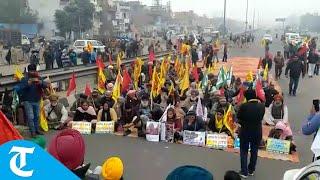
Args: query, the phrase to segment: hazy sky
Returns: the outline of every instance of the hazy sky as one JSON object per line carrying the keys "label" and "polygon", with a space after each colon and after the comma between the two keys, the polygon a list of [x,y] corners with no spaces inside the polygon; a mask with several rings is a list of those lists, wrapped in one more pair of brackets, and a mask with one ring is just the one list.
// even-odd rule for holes
{"label": "hazy sky", "polygon": [[[274,22],[275,17],[286,17],[293,14],[300,15],[308,12],[312,13],[320,11],[320,0],[249,0],[249,9],[248,13],[249,21],[252,21],[253,17],[254,8],[256,13],[256,18],[260,17],[260,21],[263,21],[269,23]],[[200,15],[205,14],[209,16],[223,16],[223,8],[224,0],[171,0],[171,3],[173,11],[180,11],[193,10]],[[227,0],[227,17],[239,20],[245,21],[246,11],[246,0]],[[140,0],[143,4],[152,5],[152,0]],[[162,0],[162,4],[166,4],[167,0]]]}

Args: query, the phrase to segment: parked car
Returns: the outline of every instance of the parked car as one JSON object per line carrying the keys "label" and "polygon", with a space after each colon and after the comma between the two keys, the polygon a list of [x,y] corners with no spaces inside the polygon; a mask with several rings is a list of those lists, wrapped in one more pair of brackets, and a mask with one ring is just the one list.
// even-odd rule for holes
{"label": "parked car", "polygon": [[271,35],[269,34],[265,34],[263,37],[264,40],[269,41],[269,43],[272,43],[273,40]]}
{"label": "parked car", "polygon": [[88,46],[89,42],[92,43],[93,47],[94,49],[95,47],[98,51],[103,52],[105,52],[105,47],[102,42],[95,40],[76,40],[73,45],[73,48],[76,53],[79,54],[83,52],[83,48]]}
{"label": "parked car", "polygon": [[302,168],[303,169],[294,169],[286,171],[283,177],[283,180],[316,180],[320,179],[320,160],[318,160],[314,162],[307,166]]}
{"label": "parked car", "polygon": [[299,34],[297,33],[286,33],[285,36],[287,43],[289,43],[294,42],[292,43],[296,44],[300,42],[301,42],[301,38]]}

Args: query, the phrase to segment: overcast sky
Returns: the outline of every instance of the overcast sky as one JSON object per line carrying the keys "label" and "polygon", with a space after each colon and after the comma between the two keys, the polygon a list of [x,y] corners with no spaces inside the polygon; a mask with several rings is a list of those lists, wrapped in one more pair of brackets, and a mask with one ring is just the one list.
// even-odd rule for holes
{"label": "overcast sky", "polygon": [[[253,18],[252,19],[254,8],[256,13],[256,18],[260,17],[260,21],[263,22],[273,23],[275,18],[280,17],[286,17],[293,14],[300,15],[308,12],[313,13],[320,11],[320,0],[249,0],[249,10],[248,15],[251,22]],[[218,16],[223,17],[223,8],[224,0],[171,0],[171,3],[173,11],[182,11],[193,10],[200,15],[205,14],[209,16]],[[227,17],[234,19],[245,21],[246,10],[246,0],[227,0]],[[152,0],[140,0],[143,4],[152,5]],[[167,0],[162,0],[162,4],[166,4]]]}

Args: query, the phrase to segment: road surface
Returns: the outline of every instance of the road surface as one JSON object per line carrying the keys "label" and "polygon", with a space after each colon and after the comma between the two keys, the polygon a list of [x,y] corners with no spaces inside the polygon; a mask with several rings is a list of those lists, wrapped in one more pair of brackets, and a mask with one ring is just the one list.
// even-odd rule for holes
{"label": "road surface", "polygon": [[[111,135],[90,135],[85,137],[86,145],[86,162],[91,162],[92,168],[103,163],[106,158],[112,156],[120,156],[124,163],[124,178],[132,180],[162,180],[168,175],[170,171],[179,166],[184,165],[197,165],[205,168],[212,172],[215,178],[221,180],[225,172],[229,170],[239,171],[240,167],[240,158],[238,154],[229,153],[222,151],[184,145],[179,144],[157,143],[147,142],[145,139],[124,137]],[[302,122],[308,114],[313,98],[319,98],[319,94],[314,94],[320,91],[320,83],[314,83],[319,81],[319,77],[311,79],[307,78],[300,82],[300,86],[298,92],[297,97],[287,97],[288,87],[288,79],[282,78],[279,82],[285,95],[285,102],[287,103],[289,111],[289,120],[294,132],[294,137],[301,162],[297,164],[285,161],[273,160],[259,158],[255,176],[247,179],[264,180],[268,180],[272,179],[276,180],[281,179],[286,170],[305,166],[311,162],[312,154],[310,149],[312,138],[301,135],[300,131]],[[259,57],[264,55],[264,51],[257,41],[255,45],[248,49],[231,49],[231,56]],[[279,40],[275,40],[271,47],[271,52],[275,53],[278,50],[282,50]],[[53,134],[49,134],[46,138],[50,139]]]}

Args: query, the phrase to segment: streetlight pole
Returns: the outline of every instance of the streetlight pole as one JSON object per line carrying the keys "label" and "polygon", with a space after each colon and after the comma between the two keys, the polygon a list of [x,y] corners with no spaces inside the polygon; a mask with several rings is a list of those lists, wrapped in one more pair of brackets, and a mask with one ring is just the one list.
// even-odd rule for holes
{"label": "streetlight pole", "polygon": [[224,34],[223,37],[225,37],[226,33],[226,0],[224,0],[224,16],[223,29],[224,33],[223,31]]}
{"label": "streetlight pole", "polygon": [[248,0],[247,0],[246,11],[246,20],[245,24],[246,22],[245,31],[245,39],[247,37],[247,33],[248,19]]}

